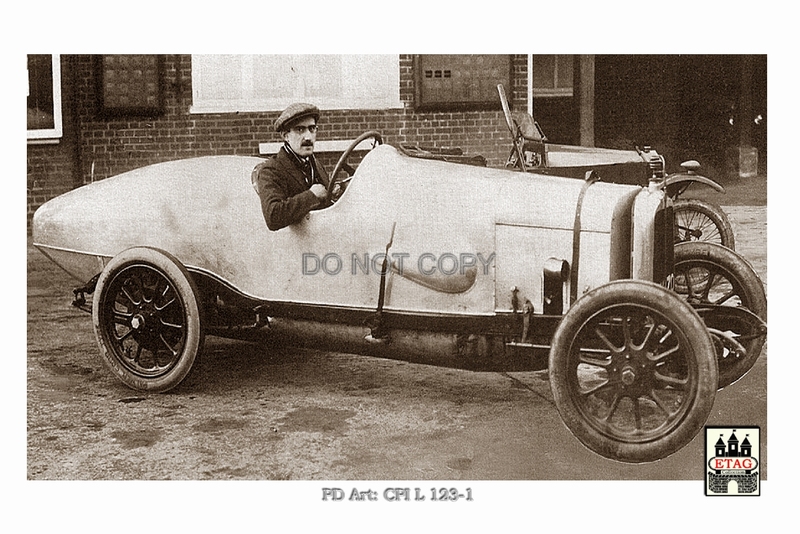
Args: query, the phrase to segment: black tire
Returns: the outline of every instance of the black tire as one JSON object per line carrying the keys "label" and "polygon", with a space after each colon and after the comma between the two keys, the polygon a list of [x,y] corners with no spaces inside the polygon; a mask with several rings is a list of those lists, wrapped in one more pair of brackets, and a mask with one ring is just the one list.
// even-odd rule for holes
{"label": "black tire", "polygon": [[135,247],[122,252],[110,260],[99,277],[94,294],[92,314],[94,330],[103,360],[112,373],[129,387],[140,391],[161,392],[168,391],[181,383],[198,363],[204,340],[197,289],[190,275],[179,261],[164,251],[146,247]]}
{"label": "black tire", "polygon": [[[762,282],[748,262],[738,254],[724,247],[710,243],[693,242],[678,244],[675,248],[674,281],[673,285],[676,292],[692,305],[700,307],[709,304],[744,307],[766,322],[767,318],[767,300]],[[731,384],[750,371],[760,354],[766,337],[750,330],[747,324],[740,324],[724,314],[704,315],[704,320],[709,328],[724,331],[730,331],[741,339],[746,352],[742,354],[729,350],[720,342],[716,342],[719,373],[719,389]]]}
{"label": "black tire", "polygon": [[636,463],[655,461],[674,453],[689,443],[705,424],[713,406],[718,379],[713,343],[705,326],[695,311],[677,295],[654,283],[628,280],[621,280],[604,285],[582,296],[563,317],[553,337],[549,360],[550,382],[556,405],[566,426],[587,447],[598,454],[617,461]]}
{"label": "black tire", "polygon": [[675,219],[676,237],[676,243],[701,241],[716,243],[733,250],[735,249],[735,243],[734,234],[730,223],[726,215],[721,208],[711,203],[696,199],[679,199],[674,202],[673,209]]}

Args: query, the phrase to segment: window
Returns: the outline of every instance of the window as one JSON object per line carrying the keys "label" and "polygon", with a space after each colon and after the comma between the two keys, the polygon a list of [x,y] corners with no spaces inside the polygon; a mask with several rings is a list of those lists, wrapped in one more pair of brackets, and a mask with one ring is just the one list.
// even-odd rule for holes
{"label": "window", "polygon": [[498,108],[499,104],[497,89],[498,83],[511,88],[511,79],[512,57],[508,55],[419,55],[415,58],[415,98],[417,110],[475,109]]}
{"label": "window", "polygon": [[27,55],[28,84],[27,105],[27,136],[28,142],[57,142],[62,135],[60,56],[56,55]]}
{"label": "window", "polygon": [[531,85],[534,97],[569,97],[573,95],[573,55],[531,55]]}
{"label": "window", "polygon": [[104,55],[99,58],[98,70],[101,74],[100,87],[100,107],[104,116],[155,116],[163,112],[162,77],[163,64],[162,56],[154,55]]}
{"label": "window", "polygon": [[399,92],[399,56],[377,55],[192,55],[192,84],[193,98],[192,113],[204,113],[248,111],[275,111],[283,109],[292,102],[309,101],[323,109],[381,109],[402,107]]}

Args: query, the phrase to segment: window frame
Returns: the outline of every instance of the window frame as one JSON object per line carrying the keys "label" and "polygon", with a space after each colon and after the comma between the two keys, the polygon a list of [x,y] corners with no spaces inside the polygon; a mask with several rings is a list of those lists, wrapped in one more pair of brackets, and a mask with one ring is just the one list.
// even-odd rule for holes
{"label": "window frame", "polygon": [[[53,110],[53,128],[43,128],[27,129],[27,143],[32,144],[58,143],[63,136],[62,100],[61,89],[61,67],[60,54],[51,54]],[[28,95],[30,95],[30,74],[28,74]]]}
{"label": "window frame", "polygon": [[574,94],[574,61],[575,55],[569,55],[570,67],[573,73],[573,82],[570,87],[559,88],[558,83],[559,79],[558,75],[559,71],[559,57],[564,55],[552,54],[543,54],[540,56],[554,56],[553,87],[546,87],[538,88],[534,87],[534,78],[533,74],[534,54],[528,54],[528,71],[529,103],[534,98],[561,98],[572,97]]}

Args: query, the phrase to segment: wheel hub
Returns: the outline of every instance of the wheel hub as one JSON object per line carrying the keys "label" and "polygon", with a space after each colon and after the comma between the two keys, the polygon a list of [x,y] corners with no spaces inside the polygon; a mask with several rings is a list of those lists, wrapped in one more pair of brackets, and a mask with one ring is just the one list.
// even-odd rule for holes
{"label": "wheel hub", "polygon": [[636,379],[636,375],[631,367],[626,367],[621,374],[621,380],[625,385],[629,386],[633,384]]}
{"label": "wheel hub", "polygon": [[136,311],[131,320],[131,327],[136,330],[142,330],[146,329],[149,330],[154,328],[157,321],[155,320],[157,313],[151,307],[145,306],[141,306]]}
{"label": "wheel hub", "polygon": [[149,350],[155,351],[159,349],[160,345],[160,337],[161,331],[159,317],[159,313],[152,301],[144,301],[136,306],[129,324],[134,333],[134,337],[141,345]]}
{"label": "wheel hub", "polygon": [[624,350],[613,358],[611,369],[611,377],[612,381],[620,385],[626,394],[633,395],[645,394],[649,390],[654,370],[654,366],[649,357],[651,353],[643,347],[628,346]]}

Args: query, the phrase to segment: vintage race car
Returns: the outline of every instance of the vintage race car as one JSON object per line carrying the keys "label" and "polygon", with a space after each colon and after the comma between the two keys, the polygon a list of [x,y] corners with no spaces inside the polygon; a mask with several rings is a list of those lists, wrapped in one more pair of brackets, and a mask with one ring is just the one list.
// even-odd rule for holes
{"label": "vintage race car", "polygon": [[[262,158],[235,156],[204,157],[156,164],[87,185],[49,201],[36,212],[33,223],[34,246],[80,281],[74,304],[90,312],[102,358],[112,372],[127,385],[138,390],[165,391],[179,385],[199,362],[205,335],[219,335],[477,370],[534,370],[548,367],[554,399],[566,425],[583,444],[605,457],[627,462],[656,461],[682,448],[701,430],[712,408],[717,389],[740,378],[759,356],[765,336],[766,299],[760,279],[740,256],[723,246],[699,242],[675,244],[671,202],[658,178],[643,186],[604,183],[590,170],[583,180],[445,161],[383,143],[379,132],[366,132],[345,151],[331,175],[347,187],[335,203],[280,231],[268,231],[250,175]],[[340,179],[355,148],[372,139],[373,145],[350,178]]]}

